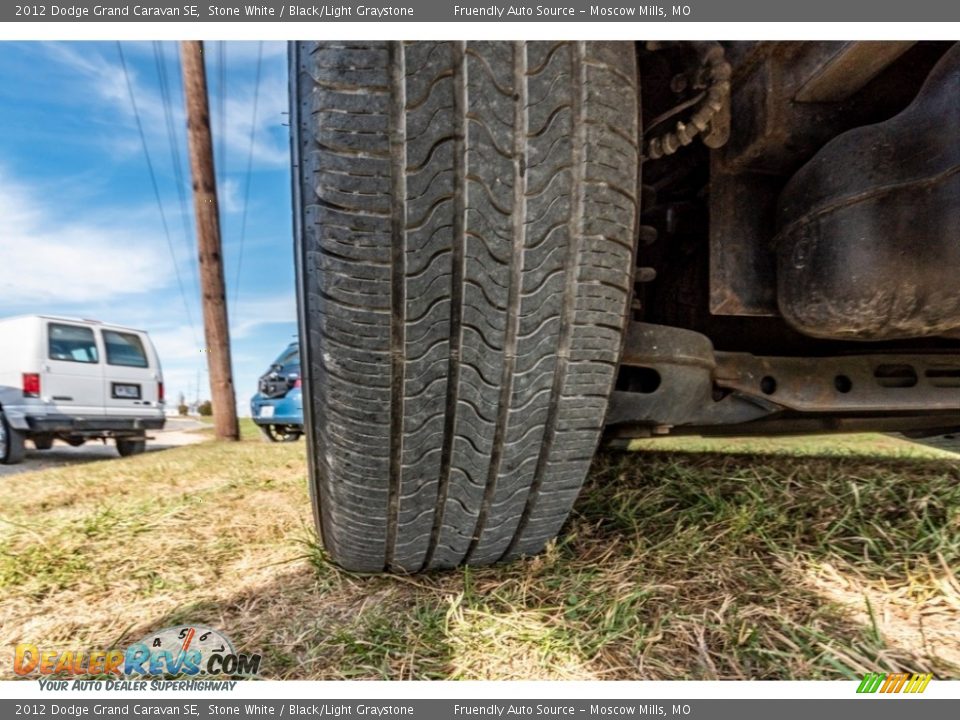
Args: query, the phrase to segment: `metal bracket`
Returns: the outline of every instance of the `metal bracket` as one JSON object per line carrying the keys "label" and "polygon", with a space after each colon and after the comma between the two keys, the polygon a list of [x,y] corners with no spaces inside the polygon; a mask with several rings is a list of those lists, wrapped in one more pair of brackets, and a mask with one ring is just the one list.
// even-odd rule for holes
{"label": "metal bracket", "polygon": [[783,407],[802,412],[871,412],[880,413],[953,410],[960,410],[960,355],[863,355],[817,358],[758,357],[739,353],[716,353],[716,370],[713,378],[718,387],[763,396]]}
{"label": "metal bracket", "polygon": [[711,427],[749,423],[773,416],[831,416],[833,424],[844,416],[865,419],[908,417],[914,418],[942,414],[960,415],[960,354],[873,354],[821,358],[761,357],[743,353],[716,352],[708,337],[686,329],[633,322],[628,329],[617,386],[611,398],[606,424],[628,424],[648,427],[652,433],[664,434],[679,426]]}

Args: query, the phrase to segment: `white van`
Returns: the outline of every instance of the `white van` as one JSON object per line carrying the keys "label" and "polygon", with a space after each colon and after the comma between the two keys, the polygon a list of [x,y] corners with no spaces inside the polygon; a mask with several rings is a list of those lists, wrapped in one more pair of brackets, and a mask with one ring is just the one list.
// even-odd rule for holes
{"label": "white van", "polygon": [[165,424],[163,378],[157,354],[146,332],[90,320],[34,315],[0,319],[0,463],[13,464],[23,460],[27,438],[39,450],[49,449],[56,438],[76,447],[91,439],[114,439],[120,456],[136,455],[145,449],[146,431],[161,429]]}

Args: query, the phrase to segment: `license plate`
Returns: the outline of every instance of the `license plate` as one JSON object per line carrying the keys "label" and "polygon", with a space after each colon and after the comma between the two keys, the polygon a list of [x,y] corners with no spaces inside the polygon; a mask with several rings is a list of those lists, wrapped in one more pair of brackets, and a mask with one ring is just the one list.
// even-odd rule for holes
{"label": "license plate", "polygon": [[113,383],[113,397],[119,399],[141,399],[141,389],[139,385],[127,384],[121,384]]}
{"label": "license plate", "polygon": [[259,417],[264,418],[272,418],[274,415],[274,406],[261,406],[259,413]]}

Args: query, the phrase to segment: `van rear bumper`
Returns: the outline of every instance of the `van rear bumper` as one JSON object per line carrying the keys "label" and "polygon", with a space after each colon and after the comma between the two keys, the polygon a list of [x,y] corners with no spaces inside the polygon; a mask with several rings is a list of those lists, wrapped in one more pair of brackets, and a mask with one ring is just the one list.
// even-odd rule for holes
{"label": "van rear bumper", "polygon": [[166,421],[165,417],[125,418],[105,417],[77,418],[66,415],[55,415],[33,416],[27,415],[25,419],[29,430],[33,432],[54,433],[95,433],[102,432],[111,433],[115,432],[126,433],[144,430],[159,430],[163,428]]}

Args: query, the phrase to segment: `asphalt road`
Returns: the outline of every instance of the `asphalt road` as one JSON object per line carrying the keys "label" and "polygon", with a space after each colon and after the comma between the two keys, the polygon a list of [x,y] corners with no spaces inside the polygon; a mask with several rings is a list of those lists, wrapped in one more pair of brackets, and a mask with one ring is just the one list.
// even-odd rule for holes
{"label": "asphalt road", "polygon": [[[116,448],[113,442],[91,441],[79,447],[72,447],[57,440],[51,449],[46,451],[37,451],[28,440],[28,448],[24,462],[17,465],[0,465],[0,478],[53,467],[118,458]],[[146,452],[154,452],[205,441],[211,436],[190,431],[208,426],[194,419],[168,418],[165,429],[161,431],[151,431],[150,436],[156,439],[147,441]]]}

